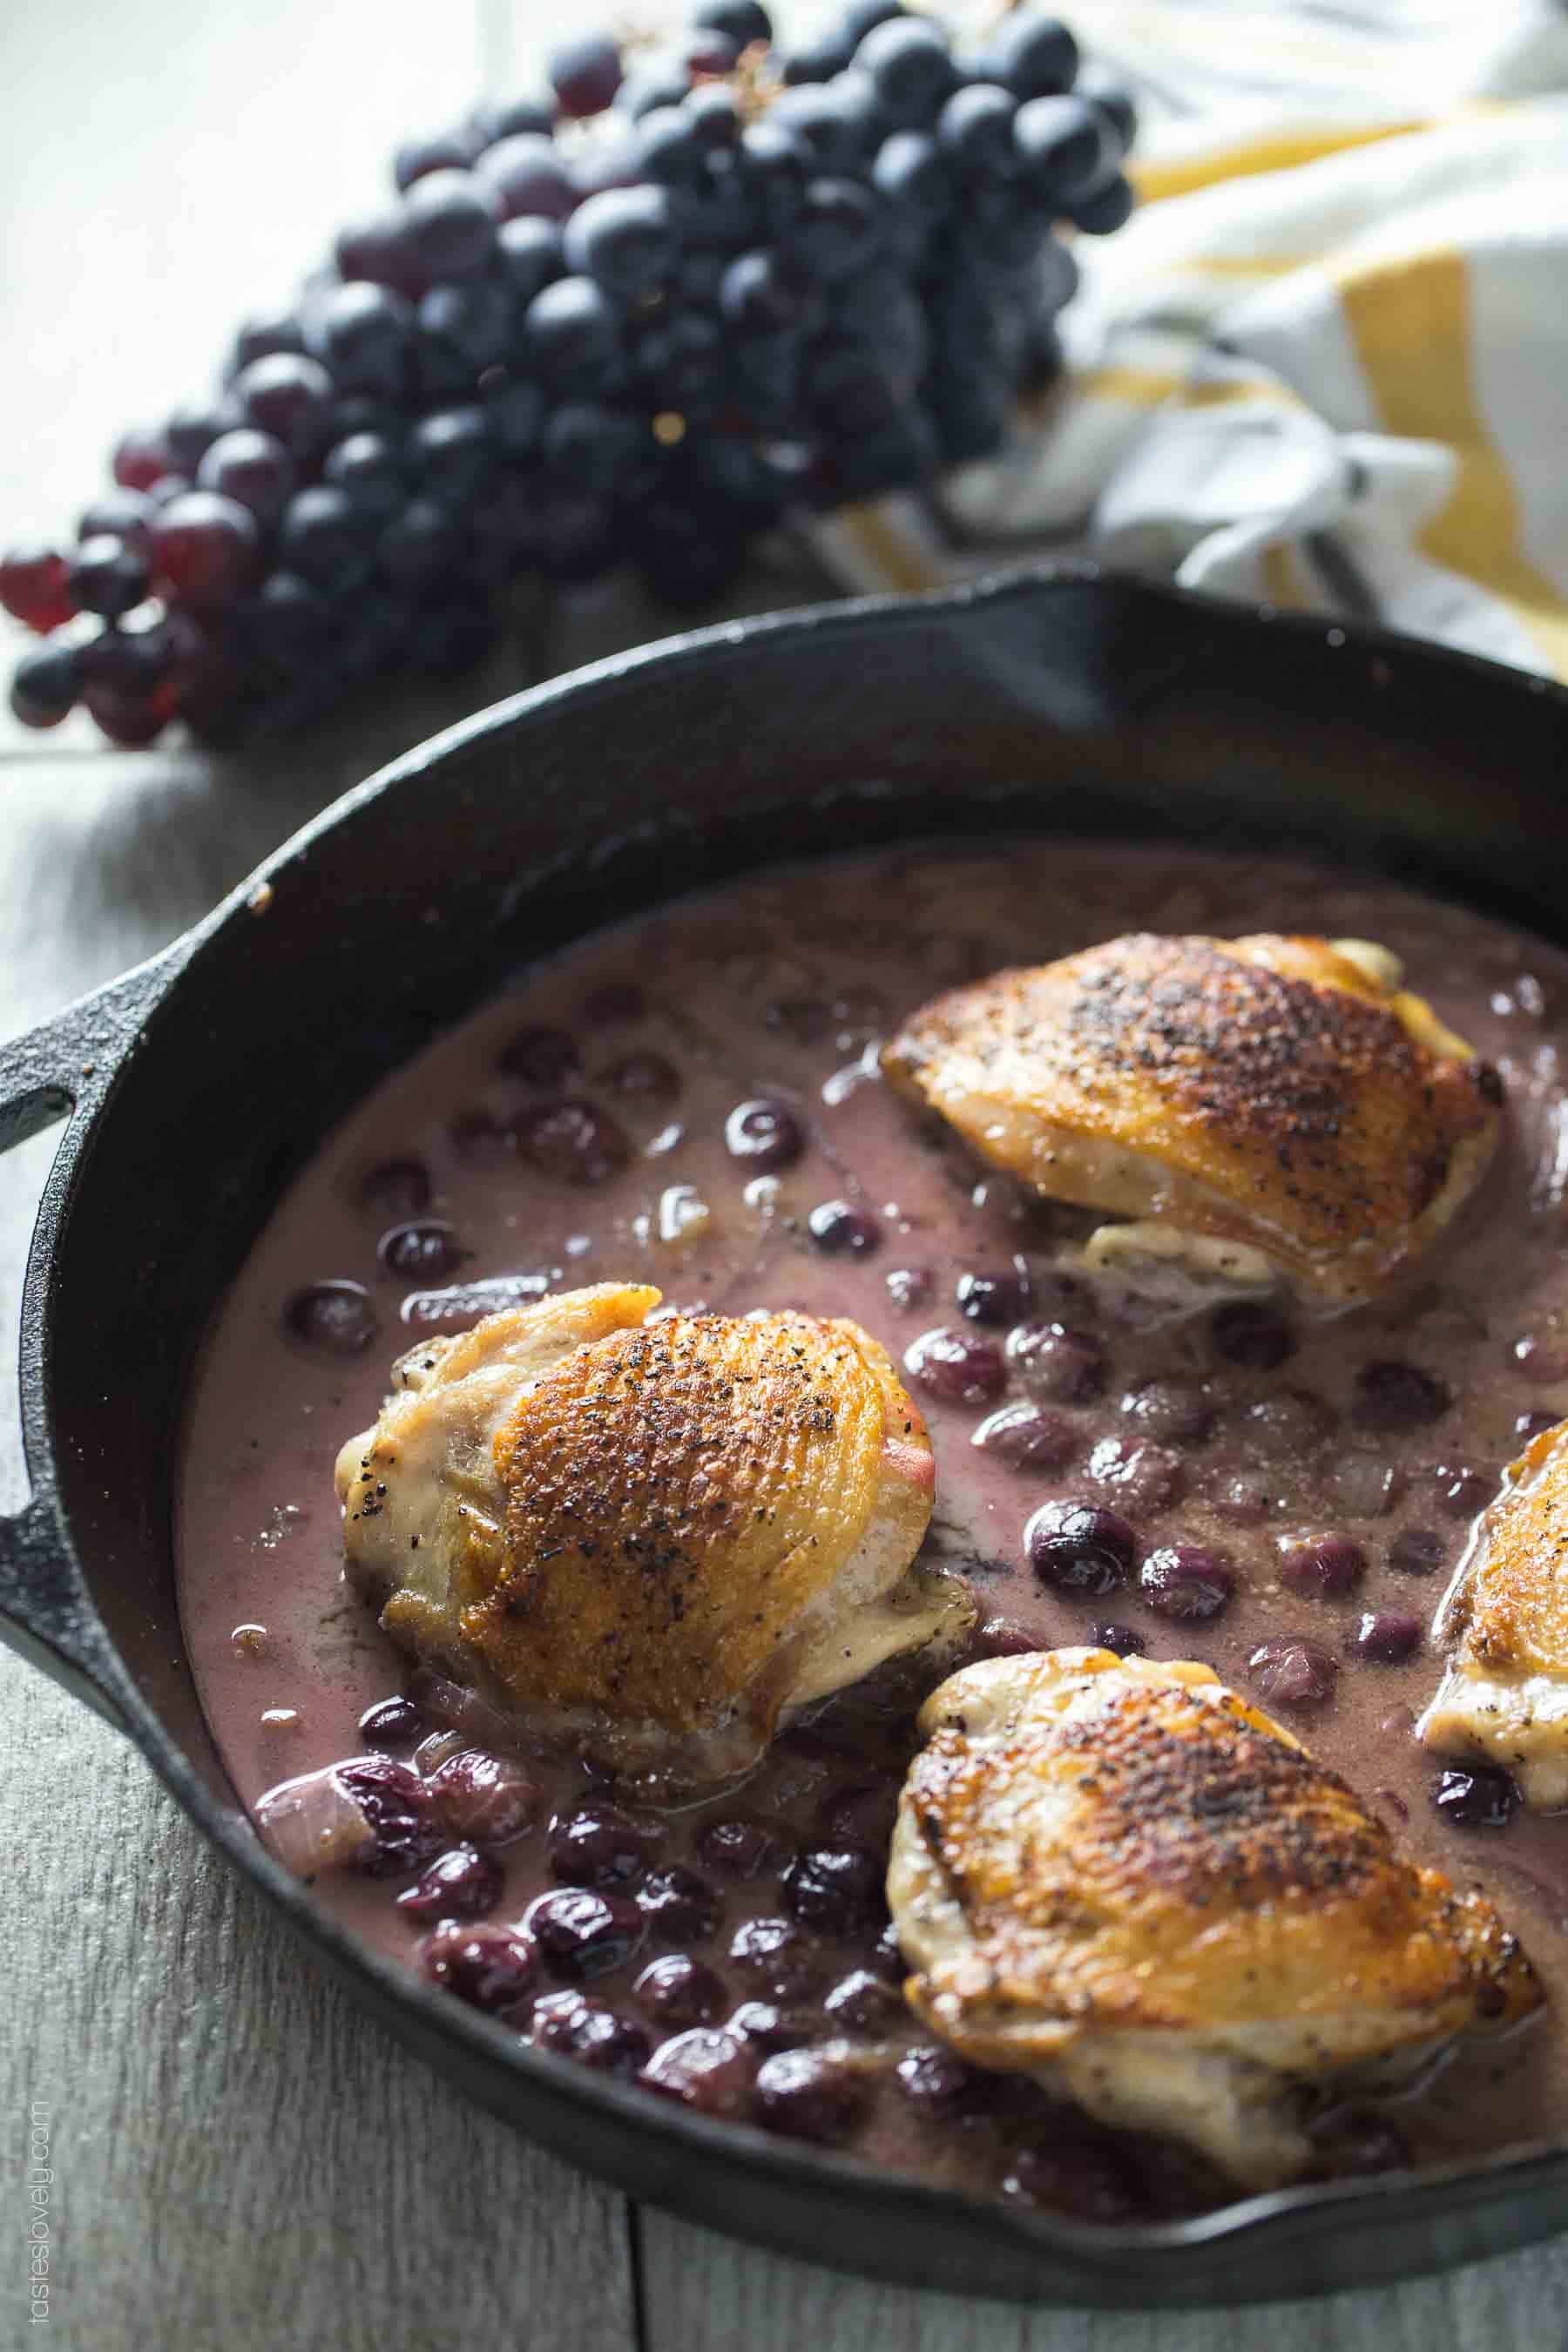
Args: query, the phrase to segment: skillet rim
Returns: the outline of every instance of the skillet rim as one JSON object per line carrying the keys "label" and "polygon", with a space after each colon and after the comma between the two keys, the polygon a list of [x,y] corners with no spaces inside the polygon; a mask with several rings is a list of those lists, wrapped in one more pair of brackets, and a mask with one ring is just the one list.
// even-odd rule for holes
{"label": "skillet rim", "polygon": [[[562,2153],[562,2133],[510,2113],[517,2086],[542,2091],[554,2118],[576,2115],[624,2124],[643,2150],[690,2151],[701,2168],[743,2168],[761,2184],[786,2185],[909,2242],[897,2253],[804,2242],[801,2230],[726,2221],[721,2226],[858,2274],[976,2293],[969,2278],[944,2280],[925,2252],[958,2234],[973,2273],[984,2254],[1022,2256],[1041,2273],[1025,2283],[1016,2259],[985,2293],[1054,2303],[1080,2296],[1126,2308],[1215,2300],[1205,2258],[1231,2252],[1258,2270],[1287,2248],[1333,2237],[1335,2222],[1353,2214],[1352,2242],[1450,2211],[1549,2198],[1552,2210],[1495,2236],[1491,2246],[1442,2252],[1426,2242],[1405,2262],[1351,2263],[1342,2275],[1227,2283],[1225,2303],[1333,2290],[1359,2279],[1391,2278],[1542,2235],[1568,2221],[1568,2147],[1525,2147],[1422,2171],[1267,2192],[1185,2221],[1106,2228],[1020,2211],[991,2197],[975,2199],[738,2124],[712,2121],[533,2047],[363,1946],[317,1910],[307,1889],[268,1853],[244,1814],[218,1799],[135,1682],[97,1608],[58,1493],[49,1394],[49,1324],[58,1244],[68,1238],[74,1178],[109,1096],[132,1071],[143,1029],[211,939],[247,912],[257,889],[283,878],[329,833],[388,794],[482,742],[504,740],[548,720],[562,701],[615,698],[650,674],[745,658],[758,640],[833,638],[939,614],[1086,590],[1151,611],[1199,608],[1212,626],[1244,640],[1257,630],[1283,631],[1419,674],[1429,666],[1467,676],[1496,701],[1548,702],[1568,719],[1568,688],[1447,648],[1315,615],[1285,614],[1111,573],[1078,560],[1016,567],[917,596],[871,596],[716,624],[647,644],[524,689],[421,741],[330,804],[276,849],[208,915],[142,966],[66,1010],[0,1055],[0,1149],[58,1118],[64,1070],[89,1062],[47,1183],[28,1257],[20,1349],[25,1449],[34,1499],[0,1534],[0,1594],[21,1622],[0,1612],[0,1633],[116,1720],[201,1830],[395,2030],[415,2024],[422,2055],[455,2049],[472,2061],[458,2085]],[[694,2219],[706,2218],[678,2181],[626,2182],[616,2160],[572,2148],[570,2158]],[[52,1552],[45,1591],[32,1595],[26,1579]],[[511,2096],[485,2094],[498,2065]]]}

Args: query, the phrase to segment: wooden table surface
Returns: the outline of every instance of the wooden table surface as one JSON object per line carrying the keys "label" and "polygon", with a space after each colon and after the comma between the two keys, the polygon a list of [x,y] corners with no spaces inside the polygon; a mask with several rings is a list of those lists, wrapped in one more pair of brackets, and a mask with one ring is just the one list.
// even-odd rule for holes
{"label": "wooden table surface", "polygon": [[[896,2345],[911,2352],[1197,2352],[1215,2334],[1212,2316],[1036,2313],[866,2285],[733,2244],[590,2183],[470,2108],[354,2011],[202,1842],[125,1744],[7,1654],[0,1657],[0,1769],[6,1859],[0,1870],[0,1948],[9,1954],[0,2057],[12,2147],[34,2101],[47,2111],[54,2173],[53,2340],[86,2352],[384,2352],[458,2342],[551,2352],[859,2352]],[[0,159],[5,356],[0,381],[0,539],[58,530],[96,488],[114,431],[203,389],[226,332],[244,311],[284,295],[339,221],[365,208],[396,138],[459,113],[479,91],[522,89],[527,55],[574,13],[568,0],[447,0],[434,8],[402,0],[54,1],[0,16],[0,79],[10,114]],[[403,702],[268,761],[214,762],[193,752],[111,753],[83,721],[47,736],[0,735],[0,1033],[23,1028],[183,929],[307,814],[431,726],[547,671],[657,631],[659,619],[615,589],[523,615],[482,678]],[[1222,2319],[1231,2346],[1354,2352],[1560,2352],[1568,2339],[1568,2248],[1558,2245],[1410,2286]],[[0,1335],[12,1356],[26,1234],[52,1146],[42,1137],[0,1163]],[[12,2258],[0,2258],[0,2352],[28,2335],[20,2197],[11,2196]],[[0,1405],[0,1507],[25,1496],[13,1399]],[[747,604],[801,602],[816,583],[787,569],[748,583]]]}

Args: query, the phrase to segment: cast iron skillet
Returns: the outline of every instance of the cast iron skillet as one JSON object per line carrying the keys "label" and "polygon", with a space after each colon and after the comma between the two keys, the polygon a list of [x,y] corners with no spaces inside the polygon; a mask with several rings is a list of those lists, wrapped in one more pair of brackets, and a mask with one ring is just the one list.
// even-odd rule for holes
{"label": "cast iron skillet", "polygon": [[1025,573],[919,600],[871,600],[711,628],[600,664],[486,710],[404,757],[306,828],[195,930],[0,1055],[0,1149],[68,1118],[35,1230],[24,1299],[19,1376],[33,1501],[0,1531],[0,1633],[127,1732],[197,1822],[380,2017],[478,2100],[570,2159],[690,2217],[847,2269],[981,2294],[1109,2305],[1259,2300],[1319,2292],[1492,2254],[1568,2224],[1568,2149],[1531,2153],[1415,2178],[1268,2195],[1193,2223],[1113,2231],[1017,2215],[679,2112],[518,2040],[346,1937],[266,1853],[239,1811],[200,1717],[174,1605],[171,1471],[192,1357],[216,1303],[288,1181],[357,1095],[525,959],[676,891],[805,851],[1000,827],[1165,835],[1307,850],[1460,897],[1563,940],[1568,919],[1558,887],[1568,693],[1489,665],[1394,639],[1237,610],[1073,568]]}

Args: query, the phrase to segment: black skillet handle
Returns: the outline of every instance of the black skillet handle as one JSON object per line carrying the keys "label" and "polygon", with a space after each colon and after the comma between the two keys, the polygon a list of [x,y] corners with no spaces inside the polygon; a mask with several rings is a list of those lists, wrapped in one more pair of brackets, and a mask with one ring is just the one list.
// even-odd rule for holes
{"label": "black skillet handle", "polygon": [[184,940],[0,1049],[0,1151],[10,1150],[52,1125],[67,1122],[38,1212],[23,1295],[18,1367],[25,1447],[33,1489],[30,1503],[14,1517],[0,1520],[0,1638],[121,1728],[123,1669],[92,1604],[66,1526],[54,1474],[45,1391],[45,1328],[49,1276],[68,1179],[68,1164],[118,1066],[133,1046],[144,1019],[186,947]]}

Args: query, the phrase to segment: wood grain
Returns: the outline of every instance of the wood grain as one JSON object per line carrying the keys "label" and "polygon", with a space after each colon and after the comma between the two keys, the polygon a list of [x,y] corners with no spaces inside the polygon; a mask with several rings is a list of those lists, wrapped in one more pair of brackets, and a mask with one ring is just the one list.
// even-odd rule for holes
{"label": "wood grain", "polygon": [[[57,2180],[54,2341],[95,2351],[289,2346],[383,2352],[392,2344],[526,2342],[531,2313],[550,2312],[550,2342],[565,2352],[617,2352],[635,2342],[623,2204],[474,2110],[355,2011],[197,1835],[123,1742],[10,1660],[0,1664],[7,1813],[30,1833],[12,1836],[5,1897],[9,1997],[19,2031],[5,2036],[6,2114],[47,2104]],[[0,2343],[20,2344],[23,2306],[12,2278],[0,2290]]]}
{"label": "wood grain", "polygon": [[[9,2116],[38,2099],[50,2108],[57,2197],[56,2341],[100,2352],[142,2352],[142,2347],[384,2347],[447,2340],[448,2329],[480,2342],[514,2341],[533,2309],[547,2309],[560,2352],[627,2352],[636,2340],[625,2201],[544,2156],[462,2101],[360,2014],[200,1838],[125,1744],[13,1657],[0,1655],[0,1763],[10,1863],[0,1888],[0,1943],[9,1956],[0,2071]],[[8,1034],[145,954],[193,920],[316,804],[321,778],[237,776],[196,758],[49,755],[7,762],[7,824],[0,834],[0,1017]],[[0,1163],[0,1318],[14,1360],[20,1269],[30,1218],[53,1147],[45,1135]],[[10,1383],[0,1442],[0,1500],[12,1508],[26,1491]],[[0,2346],[20,2341],[22,2306],[11,2280],[0,2284]]]}
{"label": "wood grain", "polygon": [[1568,2247],[1564,2243],[1405,2285],[1240,2312],[1092,2313],[1068,2310],[1031,2313],[1010,2305],[955,2299],[839,2277],[723,2241],[644,2208],[639,2219],[646,2341],[654,2352],[1563,2352],[1568,2285]]}

